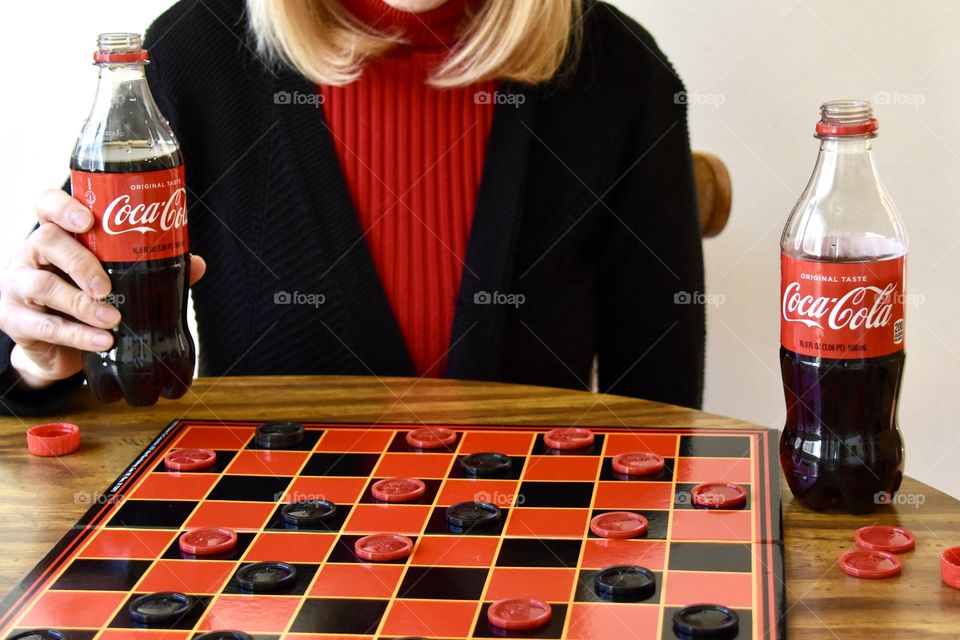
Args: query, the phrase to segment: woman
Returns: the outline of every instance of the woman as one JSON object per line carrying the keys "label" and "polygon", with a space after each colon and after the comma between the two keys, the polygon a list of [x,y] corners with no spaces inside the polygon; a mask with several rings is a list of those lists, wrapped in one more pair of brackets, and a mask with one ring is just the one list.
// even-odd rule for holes
{"label": "woman", "polygon": [[[702,260],[681,83],[648,33],[613,7],[591,0],[294,0],[183,0],[159,18],[147,33],[149,85],[182,144],[190,193],[190,240],[194,258],[195,297],[202,375],[295,374],[426,375],[587,388],[596,357],[600,390],[700,407],[705,323],[701,305],[675,304],[679,292],[703,291]],[[120,315],[95,299],[110,288],[95,258],[69,235],[89,229],[93,218],[79,202],[56,190],[45,194],[36,209],[39,224],[1,280],[0,327],[6,334],[6,407],[17,412],[52,410],[80,381],[80,349],[103,350]],[[279,304],[306,294],[323,304]]]}

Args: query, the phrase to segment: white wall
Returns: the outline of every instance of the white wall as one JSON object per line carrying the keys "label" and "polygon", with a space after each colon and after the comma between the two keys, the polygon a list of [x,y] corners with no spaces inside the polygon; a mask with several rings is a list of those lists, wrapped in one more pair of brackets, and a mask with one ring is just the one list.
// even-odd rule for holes
{"label": "white wall", "polygon": [[[785,217],[812,170],[817,148],[812,132],[820,101],[833,98],[891,96],[891,104],[876,105],[882,129],[874,147],[882,175],[902,213],[911,237],[910,290],[926,300],[908,309],[908,363],[900,421],[907,441],[908,473],[960,497],[960,474],[953,472],[953,458],[960,455],[960,412],[952,405],[960,386],[960,303],[954,290],[960,235],[957,178],[960,173],[960,121],[954,110],[960,101],[960,3],[943,0],[908,3],[896,0],[812,0],[773,2],[758,0],[615,0],[618,5],[652,31],[686,83],[690,96],[693,146],[719,154],[731,170],[735,189],[731,223],[721,237],[705,242],[709,292],[722,294],[726,302],[710,311],[706,409],[772,426],[782,426],[783,404],[777,361],[778,239]],[[88,64],[97,32],[109,30],[142,30],[171,0],[19,3],[17,17],[0,25],[0,57],[6,89],[0,105],[4,152],[0,156],[0,193],[4,193],[6,212],[0,223],[0,256],[5,260],[31,224],[33,196],[44,187],[62,183],[75,136],[92,98],[96,71]]]}

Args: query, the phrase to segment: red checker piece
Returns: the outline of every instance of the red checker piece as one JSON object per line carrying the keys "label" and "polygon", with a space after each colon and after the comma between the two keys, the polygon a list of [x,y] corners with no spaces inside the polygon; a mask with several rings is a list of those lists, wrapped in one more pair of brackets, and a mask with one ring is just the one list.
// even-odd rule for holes
{"label": "red checker piece", "polygon": [[665,462],[663,457],[653,452],[648,451],[625,452],[617,455],[612,460],[612,468],[618,473],[629,475],[652,475],[662,472],[665,467]]}
{"label": "red checker piece", "polygon": [[905,528],[887,525],[874,525],[860,528],[855,532],[855,541],[863,549],[883,551],[891,553],[903,553],[911,550],[915,547],[916,539],[915,535]]}
{"label": "red checker piece", "polygon": [[574,427],[568,428],[560,428],[551,430],[544,434],[544,443],[550,448],[562,450],[570,450],[586,448],[592,445],[595,439],[593,432],[586,428]]}
{"label": "red checker piece", "polygon": [[640,536],[646,533],[648,529],[648,520],[642,515],[636,513],[623,511],[617,511],[600,514],[594,517],[590,523],[590,528],[593,533],[601,537],[615,539],[625,539]]}
{"label": "red checker piece", "polygon": [[945,549],[941,555],[941,577],[944,584],[955,589],[960,589],[960,546]]}
{"label": "red checker piece", "polygon": [[236,547],[238,538],[235,532],[226,528],[201,528],[184,533],[179,540],[179,548],[185,553],[193,555],[213,555],[227,552]]}
{"label": "red checker piece", "polygon": [[371,493],[375,499],[386,502],[406,502],[414,500],[424,495],[426,488],[425,483],[418,479],[406,477],[394,477],[377,481],[371,488]]}
{"label": "red checker piece", "polygon": [[412,539],[398,534],[379,533],[366,536],[356,541],[354,549],[355,553],[359,558],[375,562],[383,562],[401,559],[409,556],[413,548]]}
{"label": "red checker piece", "polygon": [[502,629],[515,630],[525,630],[538,628],[548,623],[551,619],[552,609],[549,604],[540,600],[524,598],[513,598],[500,600],[492,604],[487,611],[488,622],[493,625]]}
{"label": "red checker piece", "polygon": [[77,425],[69,423],[49,423],[31,427],[27,432],[27,440],[28,450],[32,455],[44,457],[54,457],[68,454],[77,450],[80,445],[80,430]]}
{"label": "red checker piece", "polygon": [[902,562],[896,555],[883,551],[858,549],[844,553],[840,558],[839,563],[842,570],[848,575],[859,578],[874,579],[882,579],[896,576],[901,573]]}
{"label": "red checker piece", "polygon": [[447,447],[455,442],[457,437],[455,432],[450,429],[442,427],[425,427],[410,431],[406,435],[406,441],[410,446],[421,449],[431,449]]}
{"label": "red checker piece", "polygon": [[164,459],[164,463],[167,469],[178,471],[193,471],[207,468],[213,466],[216,462],[216,453],[210,449],[188,448],[176,449],[168,453]]}
{"label": "red checker piece", "polygon": [[709,508],[724,509],[733,509],[745,505],[747,496],[746,491],[739,485],[733,483],[717,482],[698,484],[692,488],[691,493],[692,502],[696,505]]}

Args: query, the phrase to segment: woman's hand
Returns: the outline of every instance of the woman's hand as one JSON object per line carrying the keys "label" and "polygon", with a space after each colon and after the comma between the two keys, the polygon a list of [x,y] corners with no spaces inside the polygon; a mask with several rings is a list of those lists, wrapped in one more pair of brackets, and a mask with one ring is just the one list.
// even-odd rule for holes
{"label": "woman's hand", "polygon": [[[88,231],[94,223],[93,216],[86,206],[60,189],[44,191],[35,207],[39,225],[16,252],[9,266],[0,275],[0,329],[13,339],[16,345],[11,355],[11,364],[27,387],[42,388],[76,373],[82,369],[81,351],[106,351],[113,345],[113,338],[109,330],[119,325],[121,318],[119,311],[103,300],[111,292],[111,284],[97,257],[71,235]],[[197,256],[191,256],[191,284],[199,280],[205,270],[205,262]]]}

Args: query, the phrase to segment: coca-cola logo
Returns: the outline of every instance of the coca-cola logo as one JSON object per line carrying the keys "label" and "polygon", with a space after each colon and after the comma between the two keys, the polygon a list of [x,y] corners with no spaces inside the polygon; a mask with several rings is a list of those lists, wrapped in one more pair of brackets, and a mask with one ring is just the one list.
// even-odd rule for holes
{"label": "coca-cola logo", "polygon": [[890,322],[893,314],[894,295],[899,285],[891,282],[881,289],[875,286],[862,286],[853,288],[840,297],[816,296],[800,292],[800,282],[794,281],[784,288],[782,303],[782,316],[785,322],[797,322],[811,328],[825,329],[823,323],[825,318],[828,329],[835,330],[848,329],[853,330],[864,329],[868,330],[887,326]]}
{"label": "coca-cola logo", "polygon": [[145,234],[151,232],[164,232],[185,227],[187,223],[186,200],[185,187],[172,191],[166,202],[161,201],[147,202],[131,205],[129,194],[121,195],[114,199],[105,210],[102,220],[103,231],[113,236],[134,232]]}

